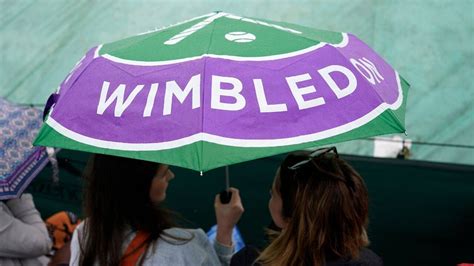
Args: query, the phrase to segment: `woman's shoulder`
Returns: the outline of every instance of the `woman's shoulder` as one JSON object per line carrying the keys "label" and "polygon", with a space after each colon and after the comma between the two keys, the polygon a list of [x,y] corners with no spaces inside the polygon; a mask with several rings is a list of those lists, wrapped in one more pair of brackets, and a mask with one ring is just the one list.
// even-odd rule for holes
{"label": "woman's shoulder", "polygon": [[174,227],[173,228],[169,228],[163,231],[162,235],[159,237],[163,240],[171,244],[178,245],[186,245],[201,244],[207,242],[207,236],[205,232],[201,229],[190,229]]}
{"label": "woman's shoulder", "polygon": [[383,265],[383,261],[381,257],[379,256],[373,251],[367,248],[363,248],[360,253],[360,256],[359,260],[367,264],[362,264],[364,265],[377,266],[381,266]]}
{"label": "woman's shoulder", "polygon": [[[153,265],[157,264],[168,265],[206,265],[205,261],[209,260],[209,256],[217,258],[215,254],[210,254],[212,249],[206,235],[202,229],[169,228],[169,229],[164,230],[151,252],[147,257],[145,265]],[[213,265],[217,263],[212,263]]]}
{"label": "woman's shoulder", "polygon": [[[164,230],[160,237],[160,240],[172,245],[183,245],[190,244],[190,245],[198,243],[201,244],[205,240],[207,240],[207,237],[205,233],[202,229],[188,229],[182,228],[175,227],[169,228]],[[79,235],[77,237],[82,236],[84,228],[84,220],[76,228],[74,234]],[[133,238],[134,235],[129,235]],[[131,238],[129,237],[131,241]]]}
{"label": "woman's shoulder", "polygon": [[84,222],[88,219],[86,217],[86,219],[82,221],[77,225],[75,230],[82,231],[84,226]]}
{"label": "woman's shoulder", "polygon": [[[156,262],[166,262],[162,265],[188,265],[194,261],[204,260],[208,253],[204,245],[208,244],[206,233],[201,229],[187,229],[174,227],[164,230],[153,249],[147,256],[145,265],[155,265]],[[71,249],[76,256],[79,252],[78,243],[78,238],[82,236],[84,223],[80,223],[76,228],[71,245]],[[134,234],[132,233],[127,238],[126,245],[133,239]],[[77,265],[73,263],[72,265]]]}
{"label": "woman's shoulder", "polygon": [[376,253],[371,250],[367,248],[362,248],[360,251],[359,256],[358,258],[353,260],[348,260],[340,259],[336,261],[332,261],[327,263],[327,266],[383,266],[383,261]]}

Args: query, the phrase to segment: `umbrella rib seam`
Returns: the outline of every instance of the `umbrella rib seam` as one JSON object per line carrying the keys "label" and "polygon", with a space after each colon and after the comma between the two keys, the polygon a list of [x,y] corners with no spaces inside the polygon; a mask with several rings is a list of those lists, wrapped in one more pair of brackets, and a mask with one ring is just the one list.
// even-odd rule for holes
{"label": "umbrella rib seam", "polygon": [[[205,91],[206,71],[208,58],[206,57],[204,60],[203,72],[203,76],[201,80],[202,96],[202,101],[201,122],[201,132],[204,132],[204,113],[205,107],[204,109],[205,99]],[[209,39],[209,43],[207,48],[206,50],[206,54],[208,54],[211,46],[215,29],[215,26],[218,20],[217,18],[212,24],[212,28]],[[201,156],[197,157],[201,159],[199,162],[199,168],[201,172],[203,168],[204,154],[204,140],[201,140],[201,146],[200,153],[201,151]]]}

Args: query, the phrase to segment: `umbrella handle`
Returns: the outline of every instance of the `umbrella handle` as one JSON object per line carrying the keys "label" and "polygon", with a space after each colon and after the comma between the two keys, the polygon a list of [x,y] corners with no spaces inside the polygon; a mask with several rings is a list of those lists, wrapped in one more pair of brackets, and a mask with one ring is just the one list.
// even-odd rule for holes
{"label": "umbrella handle", "polygon": [[222,204],[228,204],[230,201],[232,196],[232,192],[226,190],[222,190],[224,191],[221,191],[219,197],[220,195],[220,200]]}
{"label": "umbrella handle", "polygon": [[225,166],[225,175],[226,185],[226,189],[220,192],[220,200],[222,204],[228,204],[230,201],[232,196],[232,192],[230,192],[229,170],[229,166]]}

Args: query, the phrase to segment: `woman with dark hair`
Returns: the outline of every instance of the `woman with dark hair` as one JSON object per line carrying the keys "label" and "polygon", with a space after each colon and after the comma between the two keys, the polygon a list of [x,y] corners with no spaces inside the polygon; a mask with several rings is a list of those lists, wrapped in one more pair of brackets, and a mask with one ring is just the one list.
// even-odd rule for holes
{"label": "woman with dark hair", "polygon": [[282,230],[270,232],[271,242],[260,254],[256,250],[246,249],[242,250],[233,257],[231,265],[325,265],[329,266],[342,265],[372,265],[377,266],[383,264],[381,259],[374,253],[365,247],[369,244],[366,230],[368,223],[368,196],[367,189],[361,176],[347,163],[339,158],[335,147],[317,150],[313,152],[303,151],[295,152],[288,155],[277,170],[271,190],[271,198],[269,202],[269,208],[274,224]]}
{"label": "woman with dark hair", "polygon": [[86,186],[85,191],[84,208],[86,220],[75,230],[71,244],[71,256],[70,265],[225,265],[229,264],[233,250],[231,238],[232,229],[239,219],[243,211],[238,191],[232,188],[233,196],[230,204],[221,204],[217,196],[215,204],[218,229],[216,240],[214,246],[210,244],[205,233],[200,229],[184,229],[175,227],[172,213],[160,207],[160,203],[165,199],[168,182],[175,177],[168,165],[132,159],[96,154],[91,158],[85,172]]}

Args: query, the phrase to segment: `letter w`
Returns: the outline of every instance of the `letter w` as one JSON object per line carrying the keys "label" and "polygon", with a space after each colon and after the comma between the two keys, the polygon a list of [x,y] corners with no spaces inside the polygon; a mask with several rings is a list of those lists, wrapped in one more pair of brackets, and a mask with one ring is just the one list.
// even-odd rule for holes
{"label": "letter w", "polygon": [[99,103],[97,107],[97,114],[102,115],[109,106],[116,100],[114,114],[115,117],[120,117],[122,114],[128,107],[139,92],[143,89],[144,85],[137,85],[124,102],[124,95],[126,87],[126,84],[120,84],[111,95],[107,99],[108,90],[111,83],[107,81],[104,81],[102,87]]}

